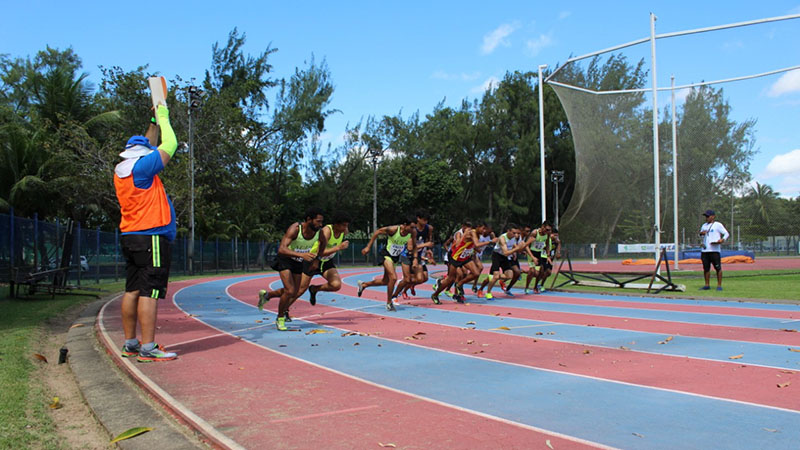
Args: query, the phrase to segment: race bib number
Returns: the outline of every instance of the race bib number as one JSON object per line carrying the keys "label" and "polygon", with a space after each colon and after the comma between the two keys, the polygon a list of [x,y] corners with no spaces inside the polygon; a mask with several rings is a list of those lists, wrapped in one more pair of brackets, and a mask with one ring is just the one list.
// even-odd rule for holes
{"label": "race bib number", "polygon": [[533,243],[532,250],[534,251],[541,252],[545,247],[545,242],[541,241],[536,241]]}
{"label": "race bib number", "polygon": [[405,245],[399,244],[391,244],[388,250],[389,254],[392,256],[400,256],[406,247]]}
{"label": "race bib number", "polygon": [[[298,253],[309,253],[311,249],[295,249],[294,251]],[[295,261],[302,262],[304,262],[304,259],[301,257],[292,257]]]}

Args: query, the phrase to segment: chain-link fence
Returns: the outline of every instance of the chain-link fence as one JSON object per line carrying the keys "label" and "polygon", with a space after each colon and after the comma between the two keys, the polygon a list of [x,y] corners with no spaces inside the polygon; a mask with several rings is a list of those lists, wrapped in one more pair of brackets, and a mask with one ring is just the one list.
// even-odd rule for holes
{"label": "chain-link fence", "polygon": [[[64,237],[67,232],[67,221],[48,222],[33,218],[18,217],[13,215],[0,214],[0,283],[10,276],[12,268],[21,268],[30,271],[44,271],[60,267]],[[119,280],[125,278],[125,262],[121,252],[119,231],[111,232],[84,228],[77,221],[73,228],[73,245],[66,264],[75,267],[69,272],[68,283],[78,285],[89,283],[98,283],[102,280]],[[236,272],[258,272],[268,270],[277,253],[279,242],[253,241],[236,239],[208,239],[196,238],[194,248],[195,274],[207,275]],[[337,253],[334,260],[338,266],[371,265],[385,242],[380,240],[366,256],[361,253],[369,240],[363,239],[349,239],[349,247]],[[189,238],[177,237],[171,246],[172,256],[171,275],[189,275]],[[442,248],[438,245],[434,250],[435,259],[442,262]]]}

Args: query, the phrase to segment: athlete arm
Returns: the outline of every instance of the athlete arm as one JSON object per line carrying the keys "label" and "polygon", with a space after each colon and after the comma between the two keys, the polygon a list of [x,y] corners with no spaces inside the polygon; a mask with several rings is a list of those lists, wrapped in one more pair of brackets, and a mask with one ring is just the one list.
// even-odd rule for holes
{"label": "athlete arm", "polygon": [[162,142],[158,149],[164,167],[168,163],[174,154],[177,148],[177,141],[176,136],[170,124],[169,117],[169,112],[165,105],[158,105],[156,112],[161,133],[161,140]]}
{"label": "athlete arm", "polygon": [[297,238],[299,233],[299,227],[296,222],[289,227],[281,240],[278,251],[278,254],[285,256],[292,257],[302,257],[303,254],[296,252],[289,248],[290,243]]}
{"label": "athlete arm", "polygon": [[386,235],[393,234],[388,232],[391,226],[386,226],[388,227],[383,227],[376,230],[371,237],[369,242],[362,250],[362,255],[366,255],[371,247],[378,236],[384,234],[388,234]]}
{"label": "athlete arm", "polygon": [[315,255],[315,259],[319,259],[320,257],[325,256],[325,251],[327,247],[327,243],[330,238],[331,232],[330,228],[324,226],[319,234],[317,254]]}
{"label": "athlete arm", "polygon": [[721,224],[719,224],[720,231],[721,237],[718,243],[721,244],[730,237],[730,235],[726,228]]}

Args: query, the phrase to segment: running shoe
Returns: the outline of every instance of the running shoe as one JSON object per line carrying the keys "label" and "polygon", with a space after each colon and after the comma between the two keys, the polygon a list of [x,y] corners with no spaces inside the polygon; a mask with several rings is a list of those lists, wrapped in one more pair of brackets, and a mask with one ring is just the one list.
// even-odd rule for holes
{"label": "running shoe", "polygon": [[438,288],[438,280],[435,280],[433,284],[432,290],[433,289],[435,292]]}
{"label": "running shoe", "polygon": [[261,291],[260,289],[258,296],[259,296],[258,305],[257,304],[258,308],[259,311],[263,311],[263,305],[269,301],[269,299],[267,296],[267,291],[262,289]]}
{"label": "running shoe", "polygon": [[710,286],[704,286],[699,289],[701,290],[710,290]]}
{"label": "running shoe", "polygon": [[391,302],[393,305],[397,305],[399,304],[398,301],[397,296],[395,296],[391,298]]}
{"label": "running shoe", "polygon": [[488,291],[485,295],[485,299],[489,300],[493,300],[493,295],[489,292]]}
{"label": "running shoe", "polygon": [[292,320],[290,316],[288,311],[287,310],[284,314],[284,318],[285,322],[292,322]]}
{"label": "running shoe", "polygon": [[545,286],[543,286],[539,288],[540,293],[545,293],[547,290],[543,287]]}
{"label": "running shoe", "polygon": [[525,288],[524,291],[524,295],[526,295],[530,294],[530,290],[527,288]]}
{"label": "running shoe", "polygon": [[402,297],[404,300],[408,300],[409,298],[409,297],[406,291],[403,291],[402,293]]}
{"label": "running shoe", "polygon": [[316,303],[316,297],[317,289],[314,288],[317,286],[313,286],[313,285],[309,287],[310,300],[309,301],[312,306],[317,304]]}
{"label": "running shoe", "polygon": [[464,304],[465,300],[463,296],[464,295],[457,294],[453,296],[453,298],[456,302]]}
{"label": "running shoe", "polygon": [[504,281],[501,279],[500,281],[499,279],[499,284],[502,290],[506,291],[506,286]]}
{"label": "running shoe", "polygon": [[441,302],[437,294],[433,294],[431,297],[431,298],[434,303],[435,304],[440,305],[441,303]]}
{"label": "running shoe", "polygon": [[503,291],[507,296],[511,297],[515,297],[515,296],[511,291],[510,289],[507,289]]}
{"label": "running shoe", "polygon": [[478,289],[476,285],[473,285],[472,289],[473,293],[477,294],[478,293]]}
{"label": "running shoe", "polygon": [[448,289],[447,289],[443,291],[444,294],[450,297],[453,297],[453,293]]}
{"label": "running shoe", "polygon": [[393,302],[387,302],[386,305],[386,310],[390,312],[396,312],[396,309]]}
{"label": "running shoe", "polygon": [[416,292],[414,287],[413,284],[410,288],[410,292],[412,296],[416,296]]}
{"label": "running shoe", "polygon": [[287,331],[288,329],[285,324],[285,318],[283,317],[277,317],[276,322],[276,326],[277,330],[282,331]]}
{"label": "running shoe", "polygon": [[149,362],[166,361],[173,360],[177,358],[177,354],[172,352],[165,352],[164,349],[160,345],[156,344],[154,348],[148,351],[141,349],[138,354],[137,359],[138,362]]}
{"label": "running shoe", "polygon": [[718,291],[722,291],[724,289],[720,286],[719,286],[715,289]]}
{"label": "running shoe", "polygon": [[464,294],[465,296],[464,292],[463,285],[458,285],[458,283],[455,287],[455,290],[458,296],[459,296],[463,298]]}
{"label": "running shoe", "polygon": [[123,357],[133,357],[138,355],[140,351],[141,347],[141,343],[137,341],[137,344],[134,346],[123,345],[121,353],[122,358]]}
{"label": "running shoe", "polygon": [[361,297],[364,290],[365,289],[364,284],[362,281],[359,281],[358,284],[358,291],[357,296],[360,297]]}
{"label": "running shoe", "polygon": [[535,286],[533,290],[533,293],[536,294],[540,294],[541,292],[538,286]]}
{"label": "running shoe", "polygon": [[484,298],[484,294],[483,290],[478,290],[477,295],[480,298]]}

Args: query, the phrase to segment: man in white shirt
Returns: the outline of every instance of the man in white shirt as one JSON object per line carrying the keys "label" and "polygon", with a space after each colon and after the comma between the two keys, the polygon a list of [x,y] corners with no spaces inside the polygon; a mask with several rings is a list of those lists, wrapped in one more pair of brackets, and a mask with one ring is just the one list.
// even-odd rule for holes
{"label": "man in white shirt", "polygon": [[722,243],[729,237],[729,233],[722,224],[716,221],[715,211],[708,209],[703,214],[706,218],[706,222],[702,225],[699,233],[702,239],[701,252],[701,260],[703,265],[705,285],[701,290],[709,290],[710,274],[710,266],[713,265],[716,272],[718,285],[717,290],[722,292],[722,271],[720,253]]}

